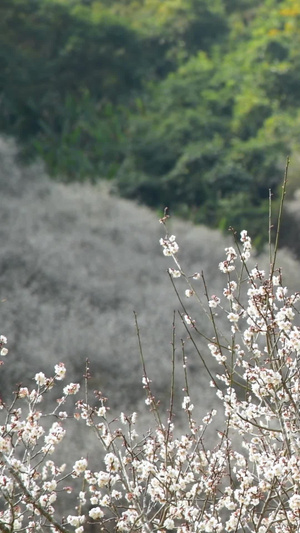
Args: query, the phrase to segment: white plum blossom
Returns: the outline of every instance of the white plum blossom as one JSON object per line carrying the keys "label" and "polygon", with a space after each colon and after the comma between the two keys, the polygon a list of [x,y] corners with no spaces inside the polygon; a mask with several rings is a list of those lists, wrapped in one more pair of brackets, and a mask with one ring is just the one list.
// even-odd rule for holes
{"label": "white plum blossom", "polygon": [[4,437],[0,436],[0,452],[2,452],[6,453],[10,451],[11,447],[11,442],[9,438],[8,437]]}
{"label": "white plum blossom", "polygon": [[234,323],[238,322],[240,317],[239,314],[231,312],[229,313],[228,313],[227,317],[230,322],[236,322]]}
{"label": "white plum blossom", "polygon": [[66,372],[66,368],[64,364],[62,363],[58,363],[60,364],[55,365],[54,369],[55,371],[55,379],[58,380],[63,380],[65,377]]}
{"label": "white plum blossom", "polygon": [[259,270],[257,266],[251,270],[250,273],[251,278],[255,279],[259,279],[262,280],[265,276],[265,271],[263,270]]}
{"label": "white plum blossom", "polygon": [[289,505],[293,512],[299,512],[300,510],[300,494],[294,494],[289,500]]}
{"label": "white plum blossom", "polygon": [[283,301],[287,293],[287,287],[278,287],[276,291],[276,297],[278,301]]}
{"label": "white plum blossom", "polygon": [[182,404],[182,408],[185,410],[192,411],[194,409],[194,405],[192,404],[189,396],[185,396],[183,399]]}
{"label": "white plum blossom", "polygon": [[85,458],[81,458],[81,459],[76,461],[73,467],[73,474],[74,476],[78,476],[82,474],[86,469],[88,464],[86,459]]}
{"label": "white plum blossom", "polygon": [[70,383],[70,384],[65,387],[64,387],[63,391],[66,396],[69,395],[77,394],[80,388],[80,384],[76,383]]}
{"label": "white plum blossom", "polygon": [[223,289],[223,294],[227,299],[232,300],[233,300],[234,296],[234,291],[235,291],[237,287],[237,283],[235,281],[231,280],[227,285],[227,287]]}
{"label": "white plum blossom", "polygon": [[90,508],[89,515],[90,517],[95,520],[98,520],[104,516],[104,513],[100,507],[95,507],[91,509]]}
{"label": "white plum blossom", "polygon": [[57,483],[55,479],[50,480],[52,481],[44,482],[43,485],[43,489],[47,491],[55,491],[56,487],[57,487]]}
{"label": "white plum blossom", "polygon": [[188,315],[184,315],[184,319],[187,325],[192,325],[194,324],[194,320]]}
{"label": "white plum blossom", "polygon": [[246,230],[242,230],[240,234],[240,239],[243,244],[243,251],[241,255],[241,260],[245,262],[247,262],[251,255],[251,247],[252,249],[251,239],[248,235]]}
{"label": "white plum blossom", "polygon": [[19,398],[25,398],[29,396],[29,391],[27,387],[20,387],[18,390],[18,394]]}
{"label": "white plum blossom", "polygon": [[220,298],[215,295],[212,295],[208,303],[209,307],[214,308],[216,308],[220,303]]}
{"label": "white plum blossom", "polygon": [[247,242],[248,236],[247,230],[242,230],[240,233],[240,239],[242,243],[243,243]]}
{"label": "white plum blossom", "polygon": [[53,423],[48,433],[49,434],[46,434],[44,438],[45,444],[43,451],[47,452],[48,454],[53,453],[57,444],[62,441],[66,433],[65,429],[59,423],[55,422],[56,423]]}
{"label": "white plum blossom", "polygon": [[170,275],[174,278],[178,278],[181,277],[181,273],[180,270],[177,270],[173,268],[169,268],[168,271]]}
{"label": "white plum blossom", "polygon": [[230,262],[226,260],[227,261],[220,262],[219,265],[219,269],[224,273],[229,273],[234,271],[236,267],[235,266],[235,265],[230,263]]}
{"label": "white plum blossom", "polygon": [[96,412],[97,416],[101,417],[105,417],[106,413],[106,407],[102,405],[102,406],[97,409]]}
{"label": "white plum blossom", "polygon": [[161,238],[159,242],[160,244],[163,248],[163,254],[166,256],[171,256],[175,255],[178,251],[179,247],[176,241],[176,237],[173,235],[169,236],[171,237],[166,237],[163,239]]}
{"label": "white plum blossom", "polygon": [[4,345],[8,344],[7,343],[7,339],[6,336],[2,335],[0,335],[0,355],[4,357],[7,355],[8,351],[8,350]]}
{"label": "white plum blossom", "polygon": [[36,374],[34,379],[35,379],[36,382],[40,387],[45,385],[47,383],[47,379],[44,373],[40,372]]}
{"label": "white plum blossom", "polygon": [[235,249],[232,247],[228,247],[226,248],[225,249],[227,263],[228,262],[234,261],[237,257],[237,254]]}
{"label": "white plum blossom", "polygon": [[85,517],[84,515],[76,515],[78,516],[72,515],[68,515],[67,519],[67,523],[71,525],[72,526],[77,527],[84,523],[86,518]]}
{"label": "white plum blossom", "polygon": [[274,286],[279,286],[281,282],[281,276],[273,276],[272,278],[272,282]]}
{"label": "white plum blossom", "polygon": [[123,512],[120,518],[117,523],[117,531],[121,531],[128,532],[132,531],[132,526],[137,523],[137,521],[139,514],[136,509],[132,508],[134,507],[129,507],[127,511]]}
{"label": "white plum blossom", "polygon": [[168,530],[170,530],[174,529],[175,525],[174,520],[170,518],[167,518],[164,522],[163,526]]}
{"label": "white plum blossom", "polygon": [[222,353],[219,346],[215,344],[211,343],[207,345],[210,351],[212,356],[216,359],[216,361],[220,364],[224,363],[227,359],[227,357],[223,354]]}
{"label": "white plum blossom", "polygon": [[107,471],[110,472],[116,472],[118,471],[120,467],[118,458],[112,453],[107,453],[104,459]]}
{"label": "white plum blossom", "polygon": [[189,298],[194,295],[194,291],[190,289],[186,289],[188,290],[185,290],[185,295],[188,299]]}
{"label": "white plum blossom", "polygon": [[109,484],[110,480],[110,476],[109,473],[101,471],[101,472],[98,473],[97,480],[98,485],[101,489],[101,487],[105,487]]}

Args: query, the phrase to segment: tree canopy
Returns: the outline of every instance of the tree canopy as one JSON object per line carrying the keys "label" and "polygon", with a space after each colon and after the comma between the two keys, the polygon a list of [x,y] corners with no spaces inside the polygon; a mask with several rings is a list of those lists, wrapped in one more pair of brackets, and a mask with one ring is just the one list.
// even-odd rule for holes
{"label": "tree canopy", "polygon": [[50,173],[66,180],[113,178],[117,190],[125,196],[137,199],[155,208],[170,206],[177,213],[214,226],[226,227],[231,221],[239,230],[245,223],[256,237],[257,245],[263,240],[261,219],[267,217],[269,188],[276,194],[286,156],[299,152],[300,106],[300,0],[213,0],[95,0],[2,0],[0,7],[0,130],[14,136],[22,143],[24,156],[43,156]]}

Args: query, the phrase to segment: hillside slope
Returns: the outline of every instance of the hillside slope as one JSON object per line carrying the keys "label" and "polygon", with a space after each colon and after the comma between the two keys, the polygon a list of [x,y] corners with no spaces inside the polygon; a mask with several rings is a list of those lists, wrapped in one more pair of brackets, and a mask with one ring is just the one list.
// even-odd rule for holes
{"label": "hillside slope", "polygon": [[[17,151],[13,142],[1,138],[0,143],[0,241],[0,270],[1,292],[0,316],[1,330],[9,339],[9,356],[1,370],[1,390],[4,395],[19,382],[28,380],[37,371],[51,372],[55,363],[62,361],[67,365],[70,379],[82,379],[86,357],[90,359],[94,387],[101,388],[115,407],[135,408],[144,395],[139,383],[142,375],[132,310],[138,313],[144,350],[149,372],[158,392],[166,391],[168,385],[171,353],[170,346],[173,310],[177,310],[179,305],[166,273],[167,266],[173,266],[168,258],[163,257],[159,239],[164,234],[155,214],[147,209],[109,195],[102,186],[76,185],[69,186],[50,181],[39,164],[23,169],[17,162]],[[203,270],[211,293],[221,293],[225,281],[218,271],[218,262],[223,258],[226,241],[220,233],[200,226],[196,227],[171,219],[170,224],[171,231],[176,234],[180,247],[179,256],[189,274]],[[204,410],[211,400],[207,391],[207,377],[199,361],[187,344],[187,350],[191,352],[190,367],[193,372],[192,383],[196,395],[202,397],[206,388]],[[298,264],[286,253],[278,260],[285,268],[286,280],[293,285],[293,275],[298,269]],[[207,327],[197,308],[196,321]],[[178,318],[178,340],[184,334]],[[178,360],[182,357],[178,348]]]}

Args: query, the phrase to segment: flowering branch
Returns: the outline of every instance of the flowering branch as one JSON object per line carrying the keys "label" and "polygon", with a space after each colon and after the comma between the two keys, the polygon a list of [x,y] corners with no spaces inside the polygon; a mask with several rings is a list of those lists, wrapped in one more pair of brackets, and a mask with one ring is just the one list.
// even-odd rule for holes
{"label": "flowering branch", "polygon": [[[151,378],[147,372],[137,317],[134,313],[142,366],[142,386],[145,392],[145,403],[153,417],[153,425],[139,437],[139,415],[135,412],[111,418],[108,400],[100,391],[94,391],[93,401],[89,400],[90,365],[86,361],[85,388],[82,398],[74,402],[73,396],[80,393],[80,384],[70,383],[60,389],[55,407],[47,413],[42,403],[49,391],[58,388],[67,373],[63,363],[55,365],[53,377],[48,378],[41,372],[35,373],[35,388],[19,387],[10,406],[0,405],[3,417],[0,433],[0,530],[6,533],[14,531],[64,533],[82,533],[95,523],[101,530],[131,533],[167,533],[175,530],[179,533],[251,533],[295,533],[300,530],[300,328],[297,322],[300,293],[290,294],[283,282],[283,273],[275,265],[278,243],[278,230],[268,273],[251,262],[251,239],[245,229],[238,235],[233,231],[234,244],[225,248],[224,260],[219,263],[219,269],[225,280],[220,294],[212,293],[203,273],[186,274],[178,255],[182,253],[175,236],[167,233],[168,215],[166,209],[161,222],[166,233],[160,240],[164,256],[174,263],[167,270],[180,305],[179,314],[192,346],[202,362],[216,395],[215,403],[205,417],[191,396],[189,384],[188,357],[181,339],[183,378],[182,395],[179,408],[175,397],[176,313],[173,318],[171,344],[171,376],[169,405],[166,414],[162,413],[160,403],[153,394]],[[78,457],[70,470],[50,459],[63,439],[68,438],[65,420],[84,423],[95,437],[95,452],[99,468],[93,470],[87,457]],[[71,491],[77,498],[72,500],[74,511],[62,518],[57,506],[58,494],[67,496]],[[208,427],[213,424],[216,441],[213,446],[207,442]],[[3,357],[7,355],[6,338],[0,335],[0,352]],[[180,408],[185,422],[184,430],[175,425]],[[210,323],[201,328],[200,314]],[[189,303],[194,300],[199,306],[198,314]],[[288,165],[287,161],[283,190],[285,195]],[[216,423],[217,408],[223,421]],[[199,339],[207,345],[199,347]],[[282,210],[281,204],[279,216],[279,227]]]}

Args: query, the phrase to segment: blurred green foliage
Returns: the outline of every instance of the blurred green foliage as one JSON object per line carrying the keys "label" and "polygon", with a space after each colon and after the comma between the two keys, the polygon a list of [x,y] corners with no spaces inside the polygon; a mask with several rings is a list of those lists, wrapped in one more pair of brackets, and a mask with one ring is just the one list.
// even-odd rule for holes
{"label": "blurred green foliage", "polygon": [[[269,188],[276,195],[282,176],[286,154],[298,155],[300,139],[300,0],[163,0],[26,0],[2,0],[0,6],[0,130],[17,138],[23,147],[23,155],[30,157],[41,154],[51,174],[65,180],[113,179],[120,194],[158,208],[168,205],[173,212],[200,222],[225,229],[230,223],[239,230],[246,226],[254,236],[258,247],[267,238],[262,229],[267,226]],[[297,176],[293,176],[293,187],[297,188]]]}

